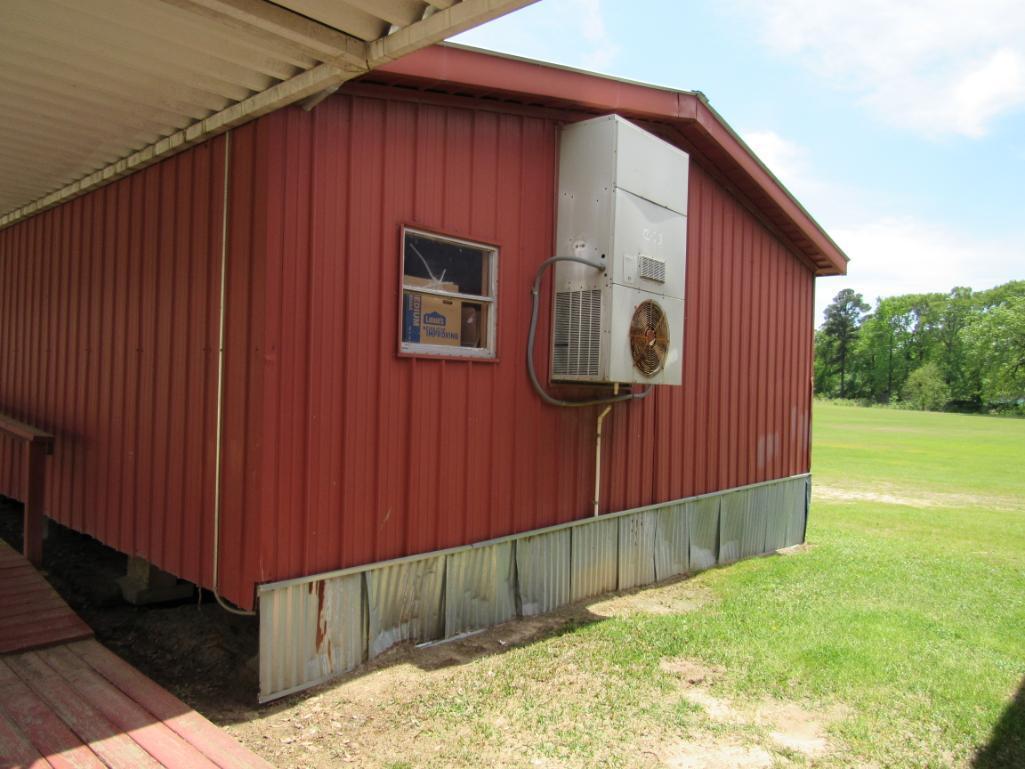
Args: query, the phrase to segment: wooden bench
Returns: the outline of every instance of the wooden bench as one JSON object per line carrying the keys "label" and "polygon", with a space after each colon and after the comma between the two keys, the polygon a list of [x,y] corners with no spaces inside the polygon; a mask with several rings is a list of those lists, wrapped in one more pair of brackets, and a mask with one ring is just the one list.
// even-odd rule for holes
{"label": "wooden bench", "polygon": [[0,432],[22,442],[24,450],[23,469],[24,520],[23,531],[23,554],[34,566],[41,567],[42,557],[43,513],[42,509],[45,479],[45,457],[53,454],[53,444],[54,440],[52,435],[6,415],[0,413]]}

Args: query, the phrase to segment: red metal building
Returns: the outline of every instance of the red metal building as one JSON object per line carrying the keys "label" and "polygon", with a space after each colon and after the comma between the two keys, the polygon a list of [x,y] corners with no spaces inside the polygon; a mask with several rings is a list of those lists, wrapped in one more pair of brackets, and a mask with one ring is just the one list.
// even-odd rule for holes
{"label": "red metal building", "polygon": [[[287,107],[0,232],[0,409],[55,434],[44,499],[47,516],[201,586],[212,587],[217,506],[220,593],[243,608],[254,607],[257,585],[470,544],[580,519],[591,514],[595,409],[556,409],[542,403],[528,383],[524,359],[533,274],[553,249],[559,127],[593,115],[617,112],[691,155],[683,386],[658,388],[645,400],[616,405],[607,419],[601,512],[623,511],[808,473],[814,277],[845,272],[843,253],[699,96],[447,46],[418,52],[354,81],[310,111]],[[500,247],[495,360],[459,360],[399,355],[400,239],[403,225]],[[18,454],[0,438],[0,494],[20,496]],[[536,362],[544,378],[548,363],[541,343]],[[546,311],[537,338],[549,338]],[[224,358],[218,365],[223,316]]]}

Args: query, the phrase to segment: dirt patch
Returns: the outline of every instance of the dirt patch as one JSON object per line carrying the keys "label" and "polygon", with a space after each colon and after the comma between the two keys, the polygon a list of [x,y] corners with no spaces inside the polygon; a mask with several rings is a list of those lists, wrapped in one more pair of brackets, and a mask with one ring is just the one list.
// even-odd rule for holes
{"label": "dirt patch", "polygon": [[[722,673],[722,669],[685,658],[662,660],[660,668],[678,678],[681,686],[681,697],[701,709],[710,720],[721,725],[730,725],[739,729],[753,729],[765,738],[763,747],[786,750],[813,758],[832,752],[834,748],[827,727],[846,716],[848,711],[841,706],[810,709],[796,703],[767,698],[753,702],[736,703],[712,693],[711,688]],[[741,748],[728,742],[724,747],[726,758],[734,759]],[[739,762],[736,766],[749,766]],[[710,768],[721,764],[711,763]]]}
{"label": "dirt patch", "polygon": [[1023,510],[1021,501],[995,496],[938,492],[928,492],[916,491],[909,493],[903,490],[882,488],[872,491],[831,486],[813,485],[813,499],[818,500],[849,502],[866,502],[922,508],[950,507],[959,508],[983,506],[992,509],[1006,511]]}
{"label": "dirt patch", "polygon": [[705,736],[700,738],[674,744],[667,749],[663,757],[664,765],[670,769],[767,769],[773,766],[774,760],[773,755],[759,746],[744,745],[719,739],[711,736]]}
{"label": "dirt patch", "polygon": [[718,666],[710,666],[685,658],[677,658],[673,659],[663,659],[660,663],[660,667],[663,671],[678,677],[681,682],[689,686],[709,685],[722,675],[724,669]]}
{"label": "dirt patch", "polygon": [[815,486],[813,490],[813,500],[872,502],[883,504],[914,507],[938,507],[943,505],[929,495],[912,496],[859,490],[842,489],[837,487]]}
{"label": "dirt patch", "polygon": [[593,614],[600,617],[620,617],[643,613],[661,615],[687,613],[698,609],[710,602],[714,598],[711,590],[704,586],[685,579],[680,579],[608,597],[602,597],[586,605],[588,610]]}
{"label": "dirt patch", "polygon": [[791,702],[782,702],[775,700],[764,700],[758,704],[754,714],[754,722],[769,730],[769,737],[778,746],[812,758],[831,752],[833,748],[828,732],[828,726],[844,717],[848,711],[839,707],[830,708],[824,711],[817,710],[813,711]]}

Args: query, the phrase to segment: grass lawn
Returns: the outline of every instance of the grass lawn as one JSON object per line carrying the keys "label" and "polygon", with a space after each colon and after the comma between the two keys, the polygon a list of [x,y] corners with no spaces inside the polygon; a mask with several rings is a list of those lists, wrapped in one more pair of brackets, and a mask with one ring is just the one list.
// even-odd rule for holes
{"label": "grass lawn", "polygon": [[[815,485],[808,549],[796,555],[755,559],[616,601],[610,617],[601,617],[601,603],[577,611],[565,625],[552,624],[538,641],[473,655],[471,642],[408,653],[312,698],[288,703],[251,726],[288,746],[276,759],[283,765],[325,766],[347,757],[370,766],[677,766],[968,767],[1020,769],[1025,766],[1025,423],[1021,420],[818,405],[815,414],[813,470]],[[773,738],[782,721],[808,722],[805,744]],[[317,743],[316,734],[327,718],[344,743]],[[481,643],[502,644],[500,627]]]}

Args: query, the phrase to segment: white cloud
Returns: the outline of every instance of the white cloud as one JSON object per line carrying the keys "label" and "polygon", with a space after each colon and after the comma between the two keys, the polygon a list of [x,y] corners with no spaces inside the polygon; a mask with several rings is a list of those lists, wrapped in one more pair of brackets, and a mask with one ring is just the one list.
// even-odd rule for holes
{"label": "white cloud", "polygon": [[805,148],[771,130],[740,131],[742,138],[766,166],[779,180],[811,213],[822,224],[832,223],[836,224],[868,216],[875,207],[860,190],[849,186],[843,187],[825,181],[814,173],[813,164]]}
{"label": "white cloud", "polygon": [[848,277],[820,279],[816,289],[816,320],[820,323],[824,307],[840,289],[849,287],[863,294],[870,304],[880,297],[911,293],[946,292],[956,286],[968,286],[979,291],[1017,278],[1025,278],[1025,239],[972,239],[949,227],[909,217],[884,217],[832,228],[830,234],[851,258]]}
{"label": "white cloud", "polygon": [[582,31],[584,39],[589,43],[589,49],[584,53],[582,60],[584,68],[599,71],[607,68],[618,55],[620,51],[620,46],[612,40],[607,31],[601,6],[600,0],[572,0],[571,5],[582,22]]}
{"label": "white cloud", "polygon": [[908,216],[881,215],[870,194],[854,188],[837,186],[816,176],[804,147],[771,130],[755,130],[742,132],[743,138],[768,167],[822,223],[833,238],[851,259],[848,277],[819,279],[816,289],[816,323],[821,323],[822,311],[840,289],[849,287],[859,292],[872,304],[880,297],[911,293],[946,292],[956,286],[968,286],[979,291],[1016,278],[1025,279],[1025,231],[1017,239],[973,238],[959,231],[955,222],[943,225]]}
{"label": "white cloud", "polygon": [[857,93],[865,104],[889,121],[928,136],[957,134],[975,138],[983,136],[999,116],[1025,106],[1025,4],[1018,0],[977,0],[971,4],[960,0],[849,0],[843,3],[814,0],[777,0],[769,4],[740,0],[745,11],[759,20],[765,42],[781,55],[797,58],[807,68],[842,89]]}

